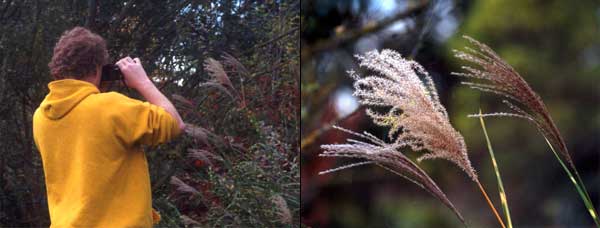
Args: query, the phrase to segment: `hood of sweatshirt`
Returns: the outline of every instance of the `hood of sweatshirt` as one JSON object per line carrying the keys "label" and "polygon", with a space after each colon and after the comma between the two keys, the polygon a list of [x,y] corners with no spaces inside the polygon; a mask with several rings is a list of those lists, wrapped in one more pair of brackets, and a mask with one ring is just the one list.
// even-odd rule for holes
{"label": "hood of sweatshirt", "polygon": [[55,120],[60,119],[65,116],[84,99],[89,95],[99,93],[98,88],[93,84],[85,81],[72,79],[64,79],[51,82],[47,85],[50,91],[40,105],[41,111],[47,118]]}

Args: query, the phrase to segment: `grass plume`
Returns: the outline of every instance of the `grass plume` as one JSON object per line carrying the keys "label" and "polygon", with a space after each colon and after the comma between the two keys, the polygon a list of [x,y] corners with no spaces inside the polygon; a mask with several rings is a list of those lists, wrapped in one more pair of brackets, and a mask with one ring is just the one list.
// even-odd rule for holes
{"label": "grass plume", "polygon": [[319,174],[324,174],[334,172],[353,167],[370,164],[375,164],[393,173],[405,178],[427,191],[439,200],[445,205],[452,210],[461,221],[465,223],[463,216],[457,210],[444,193],[437,185],[422,169],[403,154],[396,150],[404,145],[396,143],[389,144],[366,132],[362,134],[351,131],[340,127],[334,126],[334,128],[350,134],[363,140],[348,139],[346,144],[340,144],[322,145],[321,147],[325,151],[318,156],[325,157],[361,158],[367,160],[366,162],[359,162],[320,172]]}
{"label": "grass plume", "polygon": [[494,93],[503,96],[520,104],[523,108],[516,105],[507,100],[502,101],[514,112],[508,113],[494,113],[469,115],[472,117],[506,116],[523,118],[532,121],[543,135],[560,148],[561,154],[573,169],[574,165],[565,143],[541,98],[514,69],[486,45],[468,36],[464,36],[476,49],[465,47],[465,51],[453,50],[456,57],[479,66],[479,68],[474,68],[470,66],[461,66],[464,71],[460,73],[452,72],[453,75],[461,76],[480,80],[480,82],[462,82],[462,84],[481,91]]}
{"label": "grass plume", "polygon": [[207,58],[204,63],[204,67],[205,69],[214,79],[216,81],[222,85],[229,88],[233,88],[233,86],[230,80],[221,63],[218,61],[212,58]]}
{"label": "grass plume", "polygon": [[[488,46],[468,36],[463,36],[475,48],[465,47],[465,51],[453,50],[456,57],[471,63],[478,67],[462,66],[464,72],[451,74],[474,79],[478,82],[461,82],[471,88],[500,95],[508,99],[502,101],[513,111],[509,113],[502,112],[485,114],[477,114],[469,115],[469,117],[480,117],[501,116],[522,118],[532,122],[548,142],[548,144],[572,181],[597,227],[600,227],[600,220],[588,194],[580,177],[568,150],[565,142],[541,98],[528,84],[519,73],[515,70]],[[554,150],[553,145],[557,146],[558,153]],[[563,164],[564,159],[568,165],[568,167]],[[513,104],[509,100],[516,102],[518,104]]]}
{"label": "grass plume", "polygon": [[[384,50],[380,53],[376,51],[369,52],[362,56],[356,56],[360,61],[360,66],[376,71],[385,77],[371,76],[361,78],[353,72],[349,72],[355,80],[354,86],[355,90],[354,95],[359,99],[359,103],[369,106],[365,111],[377,125],[391,128],[388,135],[396,143],[410,147],[413,151],[421,151],[425,153],[417,159],[419,160],[439,158],[451,161],[461,168],[472,180],[477,180],[477,175],[469,160],[463,137],[450,124],[446,110],[441,104],[431,77],[417,62],[404,59],[399,53],[391,50]],[[379,113],[371,107],[379,107],[390,108],[387,113]]]}
{"label": "grass plume", "polygon": [[[477,175],[468,158],[466,145],[461,134],[452,127],[445,109],[441,104],[432,79],[424,68],[416,62],[405,59],[397,52],[390,50],[368,52],[364,55],[358,55],[359,65],[380,74],[373,76],[361,77],[351,70],[350,75],[355,81],[354,85],[355,91],[353,95],[359,99],[359,103],[367,106],[366,112],[378,126],[390,127],[388,136],[392,142],[388,143],[366,132],[361,134],[341,128],[337,128],[363,140],[350,139],[344,144],[323,145],[321,148],[325,150],[320,156],[331,157],[344,157],[361,158],[368,161],[356,163],[325,171],[320,173],[327,173],[366,164],[376,164],[415,183],[435,196],[455,212],[460,219],[465,222],[444,194],[424,171],[398,150],[402,148],[410,148],[415,151],[425,152],[416,160],[421,161],[425,159],[441,158],[452,162],[462,169],[472,181],[476,183],[500,224],[504,227],[503,222],[480,182]],[[388,112],[381,112],[374,109],[386,108]]]}

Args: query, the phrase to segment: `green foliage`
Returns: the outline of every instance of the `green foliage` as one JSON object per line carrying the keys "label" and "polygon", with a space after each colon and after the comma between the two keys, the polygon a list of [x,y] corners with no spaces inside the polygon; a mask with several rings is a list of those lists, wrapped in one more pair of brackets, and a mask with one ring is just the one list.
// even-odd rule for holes
{"label": "green foliage", "polygon": [[[575,169],[575,176],[572,173],[562,160],[563,160],[554,149],[552,145],[546,137],[545,139],[547,144],[560,164],[563,169],[567,174],[570,180],[575,187],[579,195],[584,203],[587,210],[590,215],[594,221],[597,227],[600,227],[600,221],[597,214],[595,209],[592,203],[589,195],[579,175]],[[574,177],[577,176],[577,179]]]}
{"label": "green foliage", "polygon": [[[483,117],[479,117],[480,122],[486,141],[486,142],[493,166],[497,182],[500,200],[503,210],[504,215],[506,220],[506,223],[509,228],[513,227],[507,200],[507,197],[501,177],[501,176],[495,156],[487,131]],[[479,112],[480,116],[482,113],[481,108]]]}
{"label": "green foliage", "polygon": [[[161,213],[161,226],[171,227],[194,226],[249,226],[268,227],[284,225],[276,222],[281,216],[271,202],[273,196],[282,196],[289,210],[293,224],[299,222],[299,176],[297,143],[299,118],[296,104],[299,100],[297,91],[299,74],[299,46],[295,40],[299,29],[299,1],[269,1],[262,3],[251,1],[158,0],[144,1],[9,1],[0,1],[0,100],[0,138],[0,226],[49,226],[41,162],[31,137],[31,115],[47,93],[46,84],[51,80],[47,66],[52,54],[52,49],[62,32],[75,26],[86,26],[106,39],[111,59],[116,60],[127,55],[140,58],[146,71],[163,93],[172,99],[186,123],[194,125],[198,131],[185,134],[172,143],[153,148],[146,148],[152,182],[153,207]],[[225,76],[232,82],[226,87],[204,68],[209,57],[222,63]],[[181,192],[175,182],[191,186],[190,192]],[[140,98],[138,94],[117,89],[131,97]],[[204,160],[198,153],[215,155]],[[89,9],[95,9],[95,14],[88,15]],[[227,89],[222,90],[210,85],[218,85]],[[181,182],[172,181],[177,177]]]}

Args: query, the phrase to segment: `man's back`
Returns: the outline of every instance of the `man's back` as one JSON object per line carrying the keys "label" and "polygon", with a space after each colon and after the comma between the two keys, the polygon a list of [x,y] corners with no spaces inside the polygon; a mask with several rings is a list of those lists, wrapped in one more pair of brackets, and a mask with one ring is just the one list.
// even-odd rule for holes
{"label": "man's back", "polygon": [[146,158],[139,144],[154,145],[168,141],[180,134],[180,128],[176,120],[161,107],[129,98],[117,93],[100,93],[93,84],[79,80],[67,79],[55,81],[49,84],[50,92],[35,113],[33,118],[34,138],[43,162],[50,215],[52,226],[61,227],[79,226],[109,227],[152,226],[151,190]]}

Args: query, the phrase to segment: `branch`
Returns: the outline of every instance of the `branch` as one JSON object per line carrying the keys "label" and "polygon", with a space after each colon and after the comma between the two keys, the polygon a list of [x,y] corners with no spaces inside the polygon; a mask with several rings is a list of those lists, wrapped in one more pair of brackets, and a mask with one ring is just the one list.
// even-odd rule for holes
{"label": "branch", "polygon": [[86,27],[93,30],[95,26],[96,13],[97,5],[97,1],[95,0],[89,0],[88,3],[88,15],[86,23]]}
{"label": "branch", "polygon": [[0,19],[4,19],[5,14],[8,8],[12,5],[13,1],[14,0],[10,0],[10,1],[4,3],[4,6],[1,13],[0,14]]}
{"label": "branch", "polygon": [[113,33],[114,33],[121,24],[121,23],[125,18],[129,12],[135,2],[135,0],[131,0],[133,1],[123,2],[125,5],[121,10],[117,18],[113,23],[112,21],[111,29]]}
{"label": "branch", "polygon": [[369,24],[364,27],[358,29],[350,30],[334,38],[321,41],[311,46],[307,47],[307,49],[302,51],[301,58],[304,60],[315,54],[320,52],[338,47],[356,40],[361,37],[367,34],[373,33],[385,28],[394,23],[400,20],[405,18],[410,17],[422,11],[429,5],[429,1],[425,0],[421,1],[416,5],[407,9],[406,11],[399,13],[392,17],[383,20],[378,23],[373,24]]}
{"label": "branch", "polygon": [[326,124],[323,125],[317,129],[314,130],[307,134],[307,136],[301,139],[301,147],[300,145],[301,150],[312,144],[322,135],[332,129],[333,129],[333,126],[337,125],[343,122],[348,119],[357,115],[365,110],[364,108],[357,108],[355,111],[347,115],[342,117],[338,117],[330,122]]}
{"label": "branch", "polygon": [[275,42],[291,34],[292,34],[298,30],[299,30],[299,27],[295,27],[274,38],[270,40],[254,46],[247,50],[241,53],[243,54],[240,55],[246,55],[251,53],[255,50],[262,47],[274,42]]}

